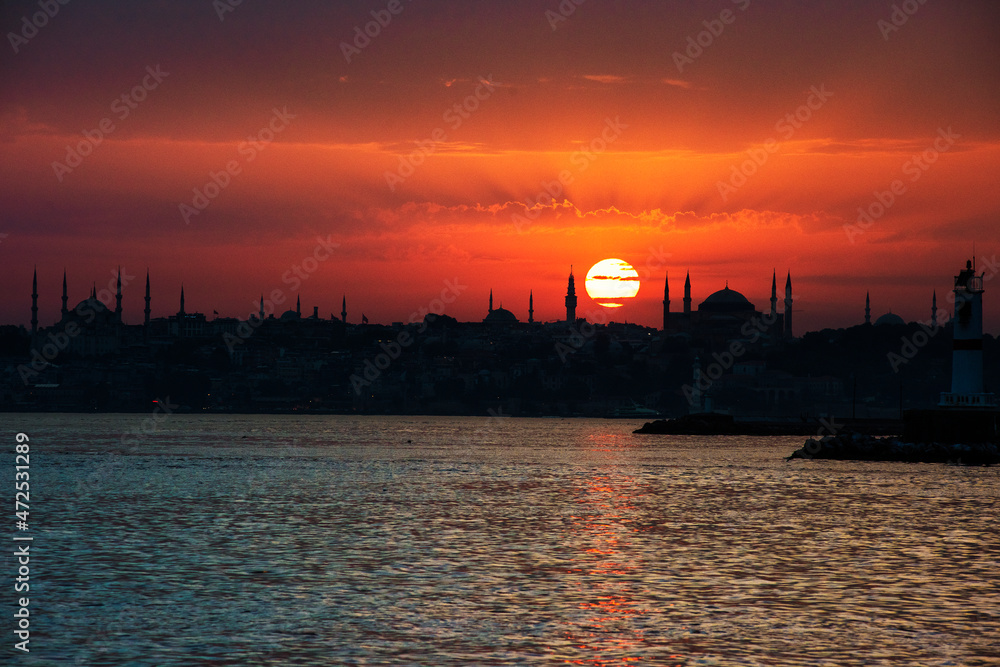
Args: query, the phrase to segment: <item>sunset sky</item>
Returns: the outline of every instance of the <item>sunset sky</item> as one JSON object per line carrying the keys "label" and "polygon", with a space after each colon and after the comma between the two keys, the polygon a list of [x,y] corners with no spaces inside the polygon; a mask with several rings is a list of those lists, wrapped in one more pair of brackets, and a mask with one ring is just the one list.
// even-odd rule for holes
{"label": "sunset sky", "polygon": [[[642,286],[634,302],[607,313],[613,319],[660,326],[664,273],[669,271],[672,308],[680,310],[684,276],[690,270],[695,305],[727,283],[766,310],[772,272],[793,275],[796,332],[861,323],[867,289],[875,316],[891,310],[909,320],[929,318],[932,289],[945,310],[952,279],[974,252],[989,277],[1000,252],[1000,2],[942,0],[807,2],[751,0],[698,2],[581,0],[547,1],[426,0],[316,1],[71,1],[65,4],[4,1],[0,115],[0,323],[29,323],[32,266],[38,265],[41,325],[58,319],[63,268],[69,275],[71,305],[107,284],[118,264],[126,271],[125,320],[141,323],[144,273],[151,272],[153,317],[176,313],[182,281],[188,310],[245,318],[261,295],[277,291],[328,317],[347,295],[350,321],[397,322],[432,302],[450,280],[468,286],[446,311],[461,320],[483,319],[489,294],[524,321],[532,289],[536,319],[560,319],[570,264],[577,274],[578,316],[599,310],[581,285],[589,267],[603,258],[623,258],[638,270]],[[1000,280],[986,283],[986,329],[1000,331]],[[303,278],[288,279],[320,243],[339,244]],[[858,226],[859,208],[879,215]]]}

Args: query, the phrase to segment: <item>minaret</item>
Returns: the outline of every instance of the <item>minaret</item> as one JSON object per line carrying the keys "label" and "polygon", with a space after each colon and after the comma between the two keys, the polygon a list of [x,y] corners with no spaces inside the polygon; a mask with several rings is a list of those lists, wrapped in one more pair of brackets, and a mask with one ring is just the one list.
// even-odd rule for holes
{"label": "minaret", "polygon": [[777,321],[777,303],[776,270],[773,270],[772,277],[772,284],[770,302],[770,315],[772,323]]}
{"label": "minaret", "polygon": [[68,314],[68,300],[67,281],[66,270],[64,269],[63,283],[62,288],[62,301],[61,314],[62,320],[66,318]]}
{"label": "minaret", "polygon": [[264,310],[264,300],[262,294],[260,298],[259,315],[259,321],[263,323],[265,315]]}
{"label": "minaret", "polygon": [[529,294],[529,309],[528,314],[529,312],[528,322],[529,324],[534,322],[533,317],[533,290]]}
{"label": "minaret", "polygon": [[301,318],[301,309],[300,296],[297,295],[296,310],[296,315]]}
{"label": "minaret", "polygon": [[938,324],[937,315],[936,292],[936,288],[932,295],[931,320],[931,328],[937,328]]}
{"label": "minaret", "polygon": [[148,327],[150,320],[150,316],[151,312],[150,307],[150,303],[151,299],[150,294],[150,288],[149,273],[147,268],[146,284],[145,289],[145,295],[144,299],[145,303],[144,314],[144,326]]}
{"label": "minaret", "polygon": [[865,324],[870,324],[871,322],[870,296],[870,292],[866,292],[865,318]]}
{"label": "minaret", "polygon": [[669,327],[669,312],[670,308],[669,291],[669,283],[668,272],[665,276],[663,307],[663,330],[666,331]]}
{"label": "minaret", "polygon": [[576,320],[576,313],[577,299],[575,289],[575,283],[571,264],[571,271],[568,280],[568,284],[567,293],[565,298],[566,314],[566,321],[573,324]]}
{"label": "minaret", "polygon": [[493,292],[491,288],[489,298],[488,313],[492,313],[493,311]]}
{"label": "minaret", "polygon": [[116,301],[116,306],[115,311],[116,319],[120,324],[122,321],[122,294],[121,273],[121,269],[119,265],[118,270],[117,282]]}
{"label": "minaret", "polygon": [[955,295],[955,308],[953,330],[952,384],[950,393],[942,393],[940,405],[948,407],[975,408],[980,407],[995,408],[995,395],[984,393],[983,372],[982,311],[983,275],[976,275],[973,261],[968,261],[965,269],[956,277],[953,290]]}
{"label": "minaret", "polygon": [[784,311],[784,335],[789,338],[793,337],[792,316],[792,287],[791,285],[790,270],[787,277],[785,288]]}
{"label": "minaret", "polygon": [[37,282],[37,266],[34,270],[33,278],[32,297],[32,306],[31,310],[32,314],[31,323],[31,328],[32,334],[36,334],[38,327],[38,305]]}
{"label": "minaret", "polygon": [[690,273],[688,270],[684,287],[683,310],[684,314],[688,317],[691,313],[691,292]]}
{"label": "minaret", "polygon": [[346,294],[344,293],[342,301],[342,309],[341,314],[342,322],[346,324],[347,320],[346,301]]}
{"label": "minaret", "polygon": [[185,314],[185,302],[184,289],[182,284],[180,294],[180,309],[178,315],[183,317]]}

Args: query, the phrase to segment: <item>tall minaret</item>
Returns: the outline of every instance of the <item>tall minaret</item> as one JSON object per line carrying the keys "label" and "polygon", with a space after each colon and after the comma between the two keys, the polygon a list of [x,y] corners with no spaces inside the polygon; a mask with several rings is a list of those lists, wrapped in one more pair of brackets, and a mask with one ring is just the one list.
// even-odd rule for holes
{"label": "tall minaret", "polygon": [[68,302],[67,281],[66,270],[64,269],[63,283],[62,288],[62,301],[61,314],[62,320],[66,318],[68,314]]}
{"label": "tall minaret", "polygon": [[488,313],[492,313],[493,311],[493,292],[491,288],[489,298]]}
{"label": "tall minaret", "polygon": [[528,310],[529,315],[528,322],[529,324],[534,322],[533,317],[533,290],[529,294],[529,312]]}
{"label": "tall minaret", "polygon": [[691,315],[691,292],[690,273],[688,270],[684,287],[683,308],[683,312],[687,316]]}
{"label": "tall minaret", "polygon": [[789,338],[793,337],[792,316],[792,287],[791,285],[790,270],[787,277],[785,288],[784,311],[784,335]]}
{"label": "tall minaret", "polygon": [[37,333],[38,325],[38,305],[37,282],[37,267],[35,267],[33,276],[32,299],[32,309],[31,328],[32,334]]}
{"label": "tall minaret", "polygon": [[344,294],[342,300],[342,309],[341,314],[342,322],[346,324],[347,320],[346,299],[346,294]]}
{"label": "tall minaret", "polygon": [[300,317],[301,317],[301,308],[300,297],[301,296],[297,295],[296,310],[296,315]]}
{"label": "tall minaret", "polygon": [[776,269],[772,272],[772,284],[770,302],[770,317],[773,324],[777,319],[777,304]]}
{"label": "tall minaret", "polygon": [[866,292],[865,318],[865,324],[870,324],[871,322],[870,296],[870,292]]}
{"label": "tall minaret", "polygon": [[984,394],[983,377],[982,300],[984,276],[976,275],[973,261],[968,261],[965,269],[956,277],[953,290],[956,298],[953,331],[952,385],[950,393],[942,393],[940,406],[971,408],[976,407],[995,407],[994,394]]}
{"label": "tall minaret", "polygon": [[932,295],[931,320],[931,327],[935,329],[938,325],[937,315],[936,292],[936,288]]}
{"label": "tall minaret", "polygon": [[178,315],[183,317],[185,314],[185,300],[183,284],[182,283],[180,294],[180,309]]}
{"label": "tall minaret", "polygon": [[576,313],[577,299],[575,289],[575,283],[571,264],[571,271],[568,280],[567,294],[565,298],[566,314],[566,321],[573,324],[576,320]]}
{"label": "tall minaret", "polygon": [[665,275],[664,295],[663,304],[663,330],[666,331],[669,327],[669,312],[670,308],[669,291],[669,284],[668,271]]}
{"label": "tall minaret", "polygon": [[116,319],[120,324],[122,321],[122,294],[121,273],[121,269],[119,265],[118,270],[117,282],[116,301],[116,307],[115,311]]}
{"label": "tall minaret", "polygon": [[150,288],[149,273],[147,268],[146,284],[145,289],[145,295],[144,299],[145,303],[144,314],[144,326],[148,327],[150,320],[150,316],[151,312],[150,307],[150,303],[151,299],[150,294]]}
{"label": "tall minaret", "polygon": [[264,300],[262,294],[260,298],[259,313],[259,321],[263,322],[264,320],[265,313],[264,312]]}

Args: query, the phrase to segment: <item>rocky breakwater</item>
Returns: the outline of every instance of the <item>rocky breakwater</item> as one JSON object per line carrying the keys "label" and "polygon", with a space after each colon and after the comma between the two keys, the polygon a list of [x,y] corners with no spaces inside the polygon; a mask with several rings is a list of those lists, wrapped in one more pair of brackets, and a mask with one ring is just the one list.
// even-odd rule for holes
{"label": "rocky breakwater", "polygon": [[1000,463],[1000,447],[995,443],[948,444],[937,442],[905,442],[895,437],[876,437],[848,431],[816,440],[812,438],[806,441],[803,447],[793,452],[786,460],[797,458],[874,461],[889,461],[931,463],[947,463],[959,465],[988,465]]}

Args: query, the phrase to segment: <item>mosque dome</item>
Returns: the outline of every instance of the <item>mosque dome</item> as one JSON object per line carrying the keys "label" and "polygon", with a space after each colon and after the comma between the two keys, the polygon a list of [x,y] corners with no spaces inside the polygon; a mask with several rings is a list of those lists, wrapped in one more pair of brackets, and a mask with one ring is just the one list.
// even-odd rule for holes
{"label": "mosque dome", "polygon": [[301,319],[300,314],[294,310],[287,310],[280,316],[280,320],[285,322],[290,321],[295,321]]}
{"label": "mosque dome", "polygon": [[702,302],[698,307],[698,311],[718,312],[722,313],[731,312],[751,311],[755,310],[754,305],[742,294],[734,290],[729,289],[727,285],[724,289],[713,293]]}
{"label": "mosque dome", "polygon": [[90,310],[98,314],[98,315],[111,312],[102,301],[94,297],[89,297],[78,304],[73,310],[78,313]]}
{"label": "mosque dome", "polygon": [[905,321],[899,316],[890,312],[879,317],[875,322],[875,326],[890,325],[890,326],[901,325],[905,325]]}
{"label": "mosque dome", "polygon": [[491,311],[483,321],[488,324],[513,324],[518,323],[518,320],[514,314],[510,311],[501,307]]}

